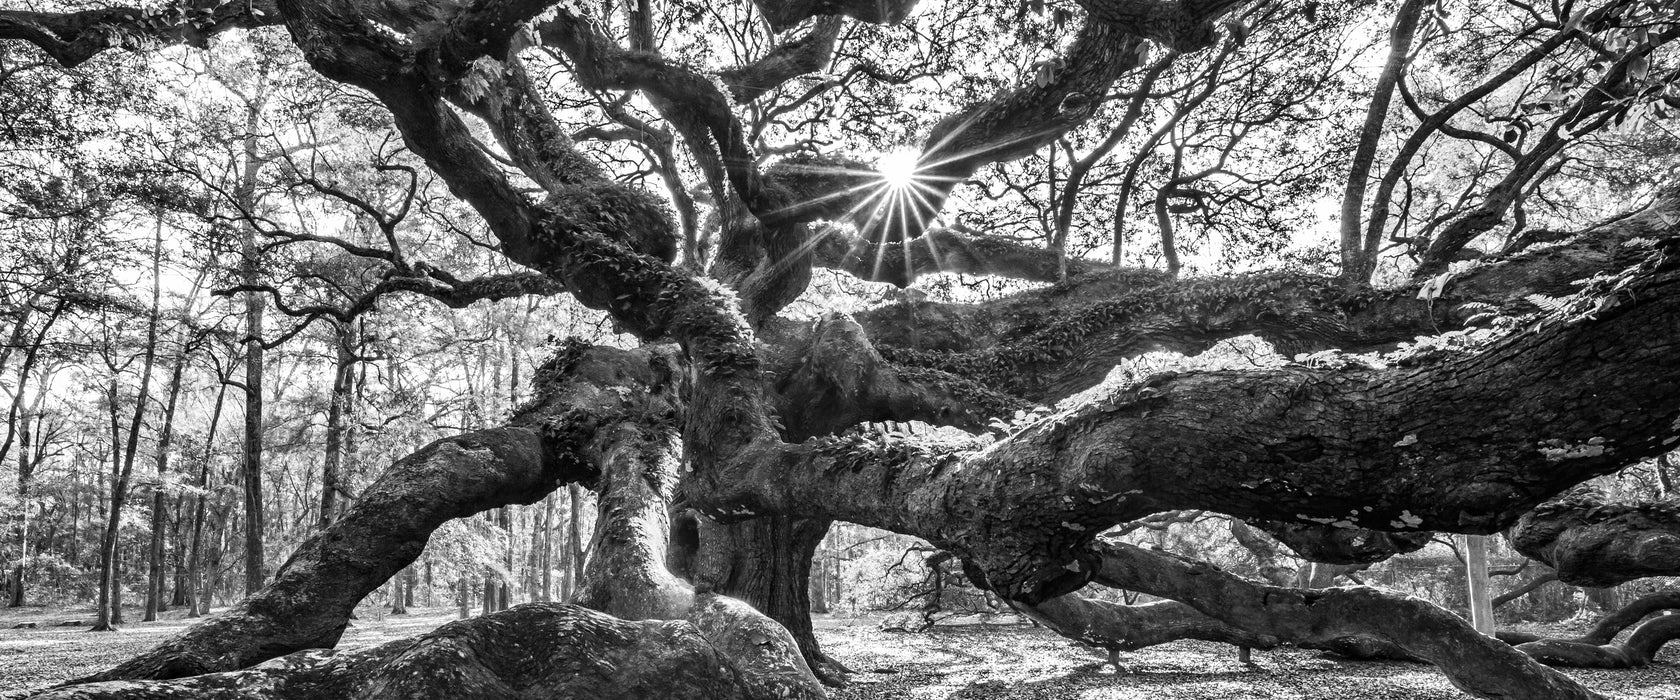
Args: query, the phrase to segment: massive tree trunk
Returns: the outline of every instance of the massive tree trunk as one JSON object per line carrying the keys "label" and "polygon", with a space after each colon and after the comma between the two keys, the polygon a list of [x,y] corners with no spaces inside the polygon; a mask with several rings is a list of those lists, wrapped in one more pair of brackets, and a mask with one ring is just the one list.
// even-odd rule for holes
{"label": "massive tree trunk", "polygon": [[806,661],[819,678],[830,684],[844,683],[846,668],[822,653],[815,637],[811,619],[810,580],[811,561],[816,549],[829,530],[829,521],[780,516],[730,524],[717,523],[703,517],[699,519],[697,551],[692,567],[692,580],[695,585],[745,602],[777,622],[791,633]]}
{"label": "massive tree trunk", "polygon": [[[556,424],[554,429],[580,434],[592,428],[594,433],[580,455],[599,465],[598,514],[590,558],[575,602],[626,619],[682,619],[693,624],[738,663],[748,683],[775,697],[820,698],[823,694],[792,635],[782,625],[732,597],[725,597],[699,572],[692,587],[668,571],[669,506],[680,474],[680,438],[670,418],[678,411],[677,388],[668,381],[679,372],[672,354],[657,352],[628,354],[628,361],[641,361],[642,368],[635,380],[648,399],[644,405],[623,407],[635,411],[610,425]],[[591,355],[612,357],[620,353],[597,349]]]}

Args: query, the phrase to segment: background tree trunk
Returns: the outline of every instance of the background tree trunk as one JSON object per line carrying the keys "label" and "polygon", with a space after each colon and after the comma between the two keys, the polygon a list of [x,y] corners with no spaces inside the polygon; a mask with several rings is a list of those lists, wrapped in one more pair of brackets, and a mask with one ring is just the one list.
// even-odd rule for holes
{"label": "background tree trunk", "polygon": [[203,537],[207,514],[209,478],[214,460],[216,437],[228,385],[224,378],[217,385],[216,395],[211,412],[207,431],[205,448],[195,485],[198,493],[193,497],[193,508],[190,552],[187,558],[188,608],[187,616],[194,618],[209,612],[209,600],[210,596],[204,569],[205,555]]}
{"label": "background tree trunk", "polygon": [[1340,234],[1341,266],[1343,278],[1349,286],[1367,283],[1374,269],[1378,250],[1374,247],[1367,247],[1363,239],[1362,215],[1365,210],[1364,196],[1377,149],[1395,89],[1411,58],[1411,48],[1421,14],[1432,0],[1405,0],[1397,11],[1390,33],[1389,55],[1372,94],[1351,163],[1341,203]]}
{"label": "background tree trunk", "polygon": [[339,322],[334,324],[335,362],[328,409],[323,466],[319,527],[324,528],[337,518],[342,507],[338,501],[342,486],[341,465],[346,447],[345,435],[348,423],[354,412],[352,406],[352,387],[356,358],[351,348],[353,342],[352,323]]}
{"label": "background tree trunk", "polygon": [[1463,537],[1465,553],[1467,588],[1467,595],[1472,626],[1479,632],[1485,635],[1493,635],[1495,628],[1488,573],[1487,544],[1485,536],[1467,535]]}
{"label": "background tree trunk", "polygon": [[147,591],[143,621],[157,620],[157,613],[167,607],[163,597],[165,582],[165,532],[167,528],[169,500],[164,482],[168,469],[175,417],[188,351],[187,343],[183,341],[171,372],[162,424],[157,442],[155,458],[157,481],[153,496]]}
{"label": "background tree trunk", "polygon": [[[245,402],[243,463],[245,510],[245,590],[248,595],[262,589],[266,579],[264,544],[265,512],[263,498],[264,397],[263,393],[264,357],[263,335],[266,297],[257,291],[244,294],[245,306]],[[237,204],[248,215],[254,215],[257,203],[256,190],[260,161],[258,142],[266,84],[255,98],[247,103],[243,155],[243,168],[236,193]],[[248,286],[261,283],[262,261],[255,226],[248,219],[242,222],[241,263],[241,281]]]}
{"label": "background tree trunk", "polygon": [[113,456],[121,455],[120,466],[113,475],[110,506],[101,550],[100,573],[101,581],[98,614],[93,631],[108,631],[114,629],[113,625],[122,622],[120,563],[118,555],[120,519],[139,445],[139,437],[150,398],[150,382],[156,359],[161,299],[161,259],[163,252],[163,221],[156,221],[152,266],[153,286],[142,369],[132,420],[130,421],[125,448],[116,444],[118,401],[114,371],[110,396],[112,402]]}

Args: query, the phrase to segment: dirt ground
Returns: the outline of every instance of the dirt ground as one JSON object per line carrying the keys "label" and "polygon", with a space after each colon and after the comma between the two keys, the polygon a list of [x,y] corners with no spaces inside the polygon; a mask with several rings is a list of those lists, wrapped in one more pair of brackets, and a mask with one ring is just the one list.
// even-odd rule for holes
{"label": "dirt ground", "polygon": [[[1338,661],[1313,652],[1288,649],[1254,653],[1254,666],[1242,664],[1231,646],[1198,642],[1180,642],[1122,656],[1123,674],[1104,664],[1105,654],[1008,618],[986,622],[968,618],[918,634],[880,631],[878,619],[817,617],[817,636],[827,652],[854,670],[852,685],[830,693],[832,700],[1161,700],[1346,700],[1455,700],[1467,697],[1450,686],[1434,668],[1417,664]],[[88,633],[86,624],[58,628],[65,620],[91,621],[90,610],[0,610],[0,694],[7,698],[23,697],[23,692],[107,667],[158,642],[192,622],[173,611],[155,623],[131,623],[114,633]],[[1680,700],[1680,650],[1670,646],[1650,668],[1615,671],[1570,670],[1585,684],[1617,700]],[[391,617],[385,609],[364,608],[343,639],[342,648],[360,648],[427,631],[455,618],[454,608],[411,608],[411,614]],[[13,629],[29,621],[39,625],[32,629]]]}
{"label": "dirt ground", "polygon": [[[1470,697],[1454,689],[1436,669],[1419,663],[1337,661],[1318,652],[1290,649],[1253,652],[1253,667],[1240,662],[1233,646],[1204,642],[1178,642],[1121,655],[1122,674],[1106,664],[1106,654],[1043,630],[1010,622],[999,624],[956,624],[921,633],[880,632],[873,619],[850,624],[840,620],[819,621],[817,634],[825,649],[855,671],[850,687],[830,693],[831,700],[1197,700],[1459,700]],[[1680,700],[1680,650],[1670,646],[1654,665],[1641,669],[1612,671],[1570,670],[1584,684],[1617,700]]]}

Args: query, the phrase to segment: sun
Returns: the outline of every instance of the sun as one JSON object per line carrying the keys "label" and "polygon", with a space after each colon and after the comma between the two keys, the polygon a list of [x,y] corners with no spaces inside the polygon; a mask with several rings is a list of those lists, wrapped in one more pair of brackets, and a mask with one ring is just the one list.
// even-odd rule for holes
{"label": "sun", "polygon": [[897,150],[884,155],[876,162],[876,169],[884,181],[890,186],[896,189],[908,188],[915,180],[917,175],[919,156],[919,152],[911,150]]}

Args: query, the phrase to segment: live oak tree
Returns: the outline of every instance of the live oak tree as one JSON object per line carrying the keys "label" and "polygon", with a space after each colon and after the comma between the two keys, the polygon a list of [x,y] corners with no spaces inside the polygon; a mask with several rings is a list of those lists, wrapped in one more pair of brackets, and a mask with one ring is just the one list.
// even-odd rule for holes
{"label": "live oak tree", "polygon": [[[1536,140],[1506,139],[1512,166],[1475,206],[1422,241],[1418,281],[1373,289],[1371,237],[1346,234],[1340,276],[1299,269],[1189,278],[1065,257],[1066,237],[1046,247],[940,223],[962,186],[985,168],[1040,153],[1108,109],[1110,94],[1164,55],[1242,54],[1279,22],[1320,22],[1317,2],[1289,8],[1218,0],[1091,0],[1054,6],[1046,19],[1071,35],[1031,70],[965,86],[962,99],[921,101],[937,110],[903,179],[870,171],[865,140],[824,148],[837,95],[878,95],[909,79],[861,59],[847,36],[910,18],[915,2],[758,0],[738,65],[712,69],[662,53],[657,8],[688,22],[699,10],[644,2],[595,8],[530,0],[371,3],[354,0],[260,1],[0,12],[0,38],[28,42],[67,68],[110,53],[179,44],[215,51],[224,32],[280,27],[317,73],[374,102],[413,155],[483,222],[499,254],[530,271],[465,279],[399,250],[314,239],[377,262],[383,281],[356,302],[406,290],[456,305],[532,293],[566,292],[642,343],[632,351],[567,342],[533,379],[535,396],[507,422],[435,442],[396,462],[244,602],[146,653],[47,696],[94,697],[127,693],[438,696],[567,692],[600,697],[816,697],[845,671],[818,650],[805,608],[809,558],[829,521],[848,521],[917,536],[961,559],[967,577],[1058,632],[1113,649],[1197,636],[1261,648],[1287,642],[1357,655],[1401,655],[1434,663],[1459,687],[1479,697],[1590,698],[1594,693],[1541,663],[1591,654],[1486,638],[1442,608],[1370,588],[1279,588],[1101,536],[1111,527],[1172,510],[1203,510],[1238,517],[1316,562],[1367,562],[1421,546],[1423,532],[1501,532],[1569,580],[1602,584],[1680,570],[1673,505],[1607,505],[1582,496],[1550,500],[1580,482],[1668,452],[1680,438],[1679,189],[1665,179],[1654,195],[1544,246],[1517,245],[1441,276],[1447,264],[1542,183],[1553,159],[1580,133],[1667,107],[1675,17],[1662,3],[1613,0],[1554,16],[1530,7],[1534,27],[1597,57],[1599,67],[1555,76],[1556,97],[1523,115]],[[513,503],[530,503],[569,483],[599,491],[599,524],[575,606],[529,605],[361,652],[284,654],[334,645],[355,603],[411,563],[440,524]],[[938,272],[976,273],[1050,284],[989,300],[945,303],[913,298],[801,323],[783,315],[822,269],[903,287]],[[1112,367],[1151,350],[1192,354],[1248,333],[1303,361],[1105,381]],[[621,154],[628,140],[666,181],[664,194],[620,181],[589,149]],[[1636,661],[1674,635],[1673,616],[1649,622],[1615,655]],[[1113,606],[1079,595],[1090,584],[1166,597],[1150,606]],[[1026,17],[1033,7],[982,3],[934,10],[994,21]],[[1163,183],[1180,191],[1195,145],[1178,135]],[[575,131],[557,114],[587,103],[617,126]],[[295,311],[350,322],[357,303]],[[881,430],[882,421],[927,423],[940,429]],[[282,295],[248,280],[230,293]],[[381,205],[361,207],[378,224],[394,215]],[[932,49],[923,69],[955,60]]]}

